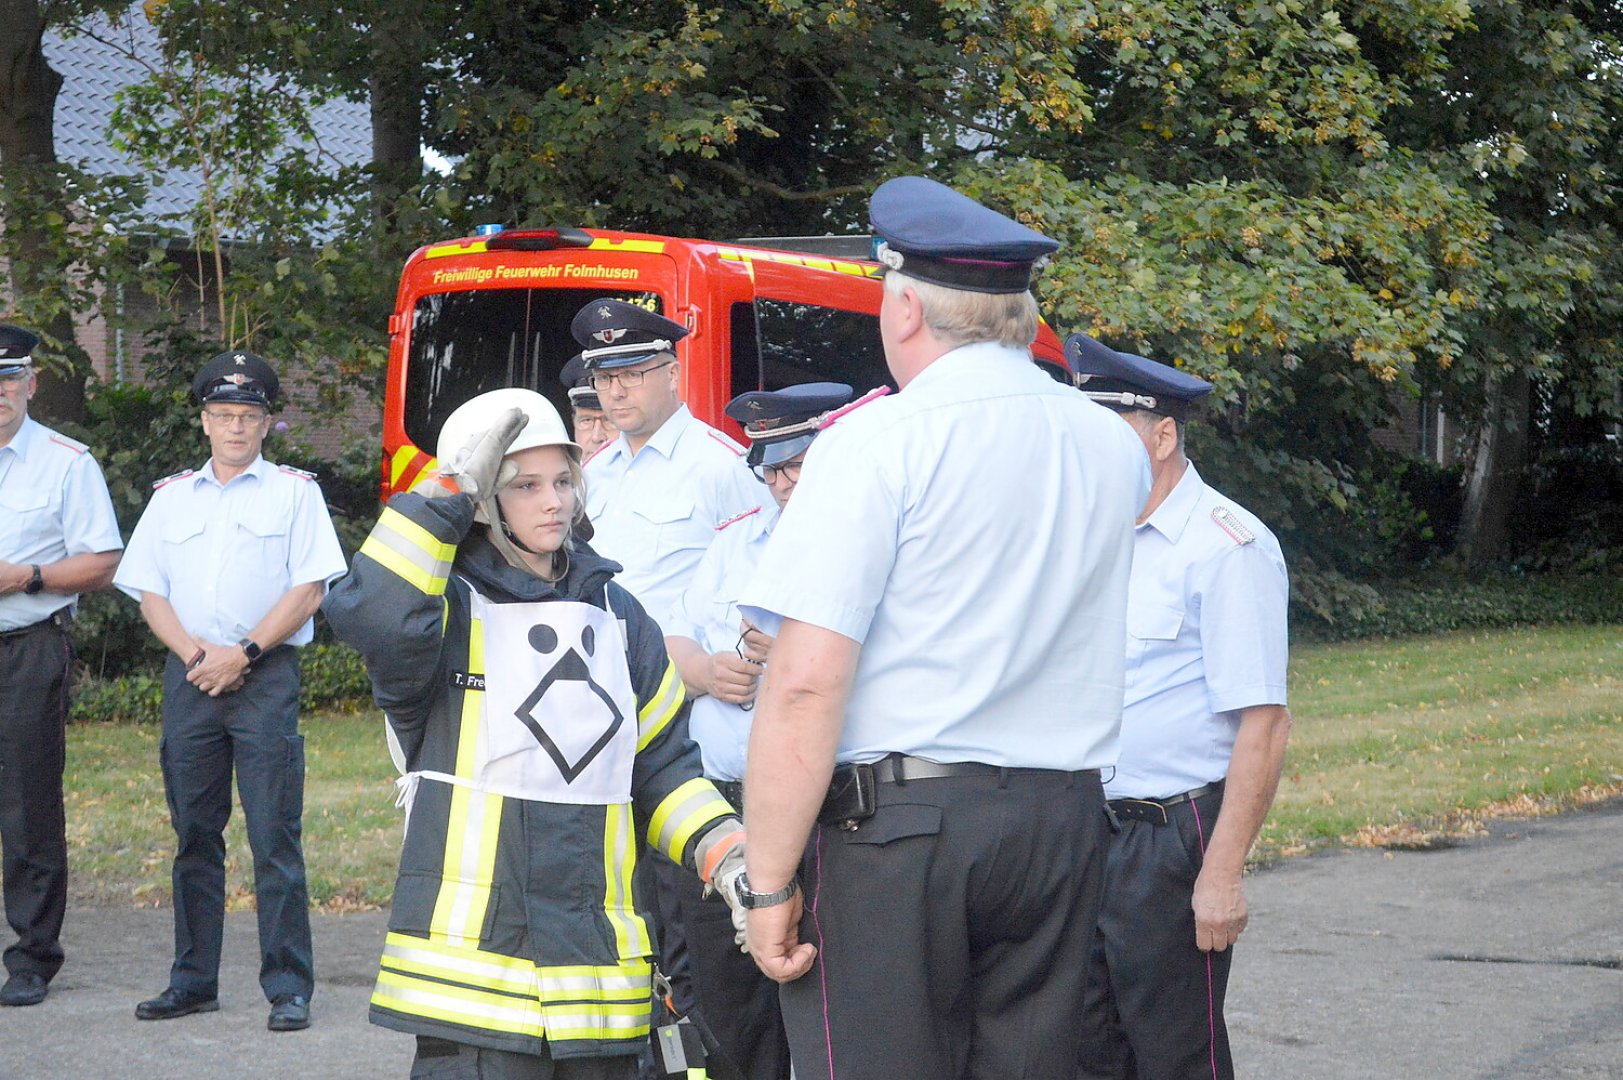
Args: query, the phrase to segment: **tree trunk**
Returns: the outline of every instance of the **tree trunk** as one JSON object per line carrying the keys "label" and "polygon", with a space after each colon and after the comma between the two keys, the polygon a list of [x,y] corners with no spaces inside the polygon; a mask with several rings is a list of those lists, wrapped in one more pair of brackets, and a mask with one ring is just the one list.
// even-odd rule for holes
{"label": "tree trunk", "polygon": [[1531,385],[1525,372],[1514,372],[1495,379],[1489,384],[1461,516],[1458,549],[1470,565],[1479,567],[1503,560],[1511,554],[1512,527],[1524,486],[1528,458]]}
{"label": "tree trunk", "polygon": [[[0,181],[7,195],[0,212],[10,211],[11,220],[0,221],[10,262],[11,286],[8,308],[21,308],[55,260],[50,257],[48,230],[35,224],[41,214],[53,209],[67,218],[65,195],[55,176],[54,107],[63,78],[47,64],[43,51],[44,15],[37,0],[0,0],[0,27],[8,28],[0,37]],[[35,414],[54,419],[83,419],[88,358],[76,343],[72,312],[58,310],[34,328],[58,342],[61,363],[40,366],[39,389],[29,409]]]}
{"label": "tree trunk", "polygon": [[373,220],[388,234],[395,230],[400,198],[420,181],[422,174],[421,139],[426,43],[419,7],[413,4],[380,4],[372,30],[372,69],[370,77],[373,183]]}

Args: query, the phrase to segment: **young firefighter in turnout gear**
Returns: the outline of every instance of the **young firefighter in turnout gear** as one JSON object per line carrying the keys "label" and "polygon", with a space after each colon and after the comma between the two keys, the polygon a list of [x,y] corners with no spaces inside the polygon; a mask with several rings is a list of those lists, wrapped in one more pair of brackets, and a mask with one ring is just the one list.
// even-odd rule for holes
{"label": "young firefighter in turnout gear", "polygon": [[461,490],[395,495],[325,608],[340,637],[364,653],[400,767],[407,828],[382,966],[370,1007],[372,1022],[419,1037],[412,1077],[630,1078],[649,1035],[652,943],[631,899],[631,878],[642,840],[717,884],[726,898],[742,863],[742,834],[734,811],[702,775],[699,753],[687,734],[687,709],[680,677],[665,652],[659,628],[632,596],[610,580],[618,568],[570,535],[581,514],[579,452],[550,403],[531,390],[505,389],[478,396],[450,415],[438,440],[442,474]]}

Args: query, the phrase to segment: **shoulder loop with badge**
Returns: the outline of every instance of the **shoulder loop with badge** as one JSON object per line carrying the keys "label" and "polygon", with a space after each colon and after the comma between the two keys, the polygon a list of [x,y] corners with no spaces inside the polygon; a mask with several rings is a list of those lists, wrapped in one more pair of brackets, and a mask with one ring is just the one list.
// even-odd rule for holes
{"label": "shoulder loop with badge", "polygon": [[1256,538],[1255,534],[1245,525],[1226,507],[1215,507],[1211,512],[1211,520],[1230,537],[1236,544],[1241,546],[1252,543]]}

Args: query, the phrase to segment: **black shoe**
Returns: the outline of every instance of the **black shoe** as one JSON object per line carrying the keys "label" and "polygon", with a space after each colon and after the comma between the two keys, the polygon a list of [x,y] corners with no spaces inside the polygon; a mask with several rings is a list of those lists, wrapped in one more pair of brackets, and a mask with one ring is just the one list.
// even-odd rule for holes
{"label": "black shoe", "polygon": [[135,1011],[136,1017],[141,1020],[167,1020],[195,1013],[218,1011],[219,1007],[217,998],[204,996],[170,986],[158,997],[138,1003]]}
{"label": "black shoe", "polygon": [[9,1006],[29,1006],[41,1003],[47,997],[47,979],[37,972],[25,971],[12,974],[0,989],[0,1005]]}
{"label": "black shoe", "polygon": [[310,1027],[310,1016],[307,998],[297,995],[281,995],[273,1001],[267,1024],[268,1030],[275,1032],[300,1030]]}

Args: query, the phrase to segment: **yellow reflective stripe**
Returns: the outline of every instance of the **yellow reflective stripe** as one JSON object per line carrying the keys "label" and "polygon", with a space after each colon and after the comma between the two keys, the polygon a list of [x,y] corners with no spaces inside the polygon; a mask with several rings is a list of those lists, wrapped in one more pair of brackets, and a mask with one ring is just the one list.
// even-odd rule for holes
{"label": "yellow reflective stripe", "polygon": [[361,552],[428,595],[441,595],[445,591],[456,550],[455,546],[438,540],[426,529],[397,511],[385,508],[374,528],[363,544]]}
{"label": "yellow reflective stripe", "polygon": [[701,777],[682,784],[662,800],[650,821],[647,835],[649,844],[664,853],[674,862],[681,863],[683,853],[689,840],[705,824],[736,813],[709,781]]}
{"label": "yellow reflective stripe", "polygon": [[623,957],[652,955],[652,944],[645,921],[636,913],[632,893],[632,881],[636,857],[633,843],[634,817],[630,804],[608,804],[605,808],[604,846],[605,914],[615,933],[617,954]]}
{"label": "yellow reflective stripe", "polygon": [[487,250],[487,242],[481,239],[466,243],[454,242],[436,245],[428,248],[424,253],[424,258],[429,259],[449,256],[481,253]]}
{"label": "yellow reflective stripe", "polygon": [[637,752],[644,750],[677,714],[685,698],[685,691],[674,662],[668,662],[661,684],[652,699],[639,709]]}
{"label": "yellow reflective stripe", "polygon": [[[480,938],[489,902],[503,799],[460,784],[452,787],[441,888],[430,925],[430,931],[454,944]],[[459,742],[455,772],[457,776],[471,777],[480,752],[484,691],[469,688],[464,690]],[[483,673],[485,665],[482,620],[470,619],[468,664],[470,672]]]}
{"label": "yellow reflective stripe", "polygon": [[387,935],[382,966],[400,972],[449,979],[477,988],[536,998],[548,1002],[645,1002],[650,994],[651,966],[647,960],[633,960],[613,965],[566,965],[539,967],[526,960],[495,952],[392,932]]}
{"label": "yellow reflective stripe", "polygon": [[664,241],[629,239],[617,240],[606,238],[595,238],[589,246],[587,250],[613,250],[657,254],[662,253],[665,249],[666,245]]}
{"label": "yellow reflective stripe", "polygon": [[554,1042],[577,1040],[618,1040],[647,1035],[650,1029],[651,1005],[645,1001],[637,1004],[560,1005],[544,1005],[542,1009],[547,1038]]}
{"label": "yellow reflective stripe", "polygon": [[717,247],[717,253],[722,259],[750,263],[761,261],[803,266],[815,269],[835,272],[851,276],[873,277],[879,274],[879,266],[809,254],[795,254],[755,249],[744,249],[728,247]]}
{"label": "yellow reflective stripe", "polygon": [[390,485],[393,489],[398,486],[404,473],[419,452],[419,448],[408,442],[404,444],[395,451],[391,458],[390,471]]}
{"label": "yellow reflective stripe", "polygon": [[451,946],[439,941],[390,932],[387,936],[382,961],[383,967],[401,972],[451,978],[473,986],[536,998],[541,996],[537,968],[527,960],[463,946]]}
{"label": "yellow reflective stripe", "polygon": [[379,972],[372,997],[372,1004],[403,1013],[487,1029],[542,1037],[546,1034],[542,1008],[538,1000],[424,980],[385,969]]}

